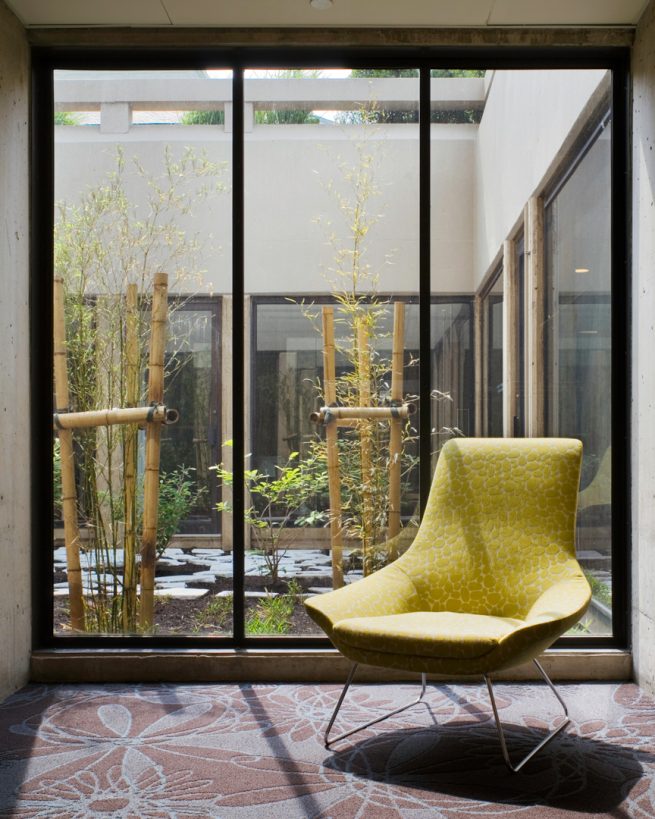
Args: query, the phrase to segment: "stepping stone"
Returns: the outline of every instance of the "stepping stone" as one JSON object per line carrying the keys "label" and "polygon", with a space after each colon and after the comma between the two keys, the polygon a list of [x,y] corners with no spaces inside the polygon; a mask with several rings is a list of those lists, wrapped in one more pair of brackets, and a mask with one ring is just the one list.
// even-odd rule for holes
{"label": "stepping stone", "polygon": [[197,576],[189,574],[183,574],[179,575],[175,575],[156,577],[156,583],[158,587],[165,586],[173,586],[177,585],[183,587],[193,578],[195,580],[199,578]]}
{"label": "stepping stone", "polygon": [[329,587],[309,587],[308,592],[315,594],[321,594],[326,593],[331,591],[333,590]]}
{"label": "stepping stone", "polygon": [[209,589],[193,588],[184,587],[186,588],[179,588],[163,589],[159,588],[155,589],[154,594],[155,597],[168,597],[174,599],[198,599],[208,594]]}
{"label": "stepping stone", "polygon": [[[244,597],[250,599],[258,599],[278,597],[278,594],[273,592],[259,591],[250,591],[248,590],[244,592]],[[233,592],[229,590],[224,590],[214,595],[217,597],[229,597],[233,595]]]}

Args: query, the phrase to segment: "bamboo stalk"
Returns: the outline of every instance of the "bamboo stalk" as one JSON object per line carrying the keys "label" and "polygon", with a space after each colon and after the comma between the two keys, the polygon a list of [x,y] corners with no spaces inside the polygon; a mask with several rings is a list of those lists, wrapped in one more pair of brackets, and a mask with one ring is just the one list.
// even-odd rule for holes
{"label": "bamboo stalk", "polygon": [[[122,612],[123,629],[126,633],[136,631],[137,595],[136,570],[136,493],[137,449],[137,429],[132,425],[128,425],[124,432],[124,503],[125,521],[124,544],[124,566]],[[126,369],[126,402],[129,408],[137,405],[139,390],[139,350],[138,327],[138,292],[136,284],[128,284],[126,296],[126,334],[125,347]]]}
{"label": "bamboo stalk", "polygon": [[[146,431],[143,525],[141,553],[141,595],[140,624],[143,631],[150,631],[153,625],[154,613],[154,585],[156,562],[156,543],[159,493],[159,475],[161,424],[149,424]],[[167,311],[167,275],[163,273],[156,273],[154,283],[151,322],[148,380],[148,401],[153,404],[163,403],[164,358],[166,337]]]}
{"label": "bamboo stalk", "polygon": [[[389,457],[390,462],[389,471],[389,504],[388,535],[390,539],[396,536],[400,530],[401,476],[402,432],[402,419],[394,415],[390,422]],[[395,302],[394,307],[394,314],[392,360],[391,399],[394,404],[398,404],[402,401],[403,385],[404,327],[405,310],[403,302]],[[394,560],[397,556],[397,550],[392,546],[389,553],[389,559]]]}
{"label": "bamboo stalk", "polygon": [[[316,423],[329,423],[333,420],[342,421],[349,421],[366,419],[377,420],[387,420],[392,421],[397,418],[399,422],[414,414],[416,410],[415,404],[408,402],[399,406],[385,407],[322,407],[317,411],[310,414],[310,420]],[[343,426],[351,426],[345,422]]]}
{"label": "bamboo stalk", "polygon": [[53,414],[53,426],[57,429],[66,429],[85,428],[126,424],[155,424],[170,423],[177,420],[177,412],[160,404],[153,406],[139,407],[115,408],[72,413],[63,412]]}
{"label": "bamboo stalk", "polygon": [[[80,557],[79,553],[80,539],[77,511],[77,495],[75,479],[73,440],[71,430],[59,429],[61,466],[62,500],[69,594],[71,625],[74,630],[85,631],[85,626]],[[53,312],[55,397],[56,406],[64,412],[68,409],[69,401],[65,322],[63,278],[54,278],[54,308]]]}
{"label": "bamboo stalk", "polygon": [[[343,544],[341,526],[341,504],[338,449],[337,436],[338,432],[336,423],[329,423],[326,428],[327,465],[330,509],[330,530],[333,588],[339,588],[344,585],[343,576]],[[327,405],[336,403],[336,378],[334,328],[334,308],[325,306],[322,311],[324,346],[323,356],[324,366],[324,397]]]}
{"label": "bamboo stalk", "polygon": [[[370,553],[373,546],[373,530],[374,526],[373,497],[371,486],[372,477],[371,473],[372,467],[371,453],[372,445],[372,434],[370,416],[362,418],[360,424],[360,450],[362,493],[362,538],[363,572],[365,576],[369,573]],[[359,381],[359,397],[360,405],[364,408],[370,408],[371,398],[371,384],[369,334],[364,322],[360,320],[357,325],[357,338]]]}

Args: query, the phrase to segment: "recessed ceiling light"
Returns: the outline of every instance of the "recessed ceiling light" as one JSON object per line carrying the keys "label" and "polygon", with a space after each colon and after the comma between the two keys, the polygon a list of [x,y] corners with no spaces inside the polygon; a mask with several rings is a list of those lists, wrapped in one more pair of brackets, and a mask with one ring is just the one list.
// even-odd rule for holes
{"label": "recessed ceiling light", "polygon": [[575,268],[575,273],[589,273],[591,269],[583,267],[578,267],[580,268]]}
{"label": "recessed ceiling light", "polygon": [[320,10],[327,10],[333,6],[333,0],[310,0],[310,6],[315,9]]}

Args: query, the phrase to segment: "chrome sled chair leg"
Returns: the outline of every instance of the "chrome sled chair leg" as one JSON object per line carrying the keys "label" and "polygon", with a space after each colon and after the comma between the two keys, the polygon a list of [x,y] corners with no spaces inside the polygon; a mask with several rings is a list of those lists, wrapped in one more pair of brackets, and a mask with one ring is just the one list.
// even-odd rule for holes
{"label": "chrome sled chair leg", "polygon": [[535,658],[533,661],[545,681],[548,685],[563,708],[565,719],[559,726],[550,733],[517,764],[513,764],[510,758],[502,726],[500,720],[493,692],[491,681],[488,675],[484,675],[488,690],[495,720],[499,736],[503,756],[506,764],[511,771],[515,773],[519,772],[527,762],[533,758],[537,753],[553,739],[568,725],[570,721],[567,707],[540,663]]}
{"label": "chrome sled chair leg", "polygon": [[346,694],[353,680],[358,664],[353,663],[347,679],[324,735],[324,741],[325,747],[329,749],[331,745],[399,713],[421,702],[426,692],[426,673],[421,673],[421,692],[417,699],[403,705],[394,710],[376,718],[364,724],[343,733],[333,738],[329,736]]}

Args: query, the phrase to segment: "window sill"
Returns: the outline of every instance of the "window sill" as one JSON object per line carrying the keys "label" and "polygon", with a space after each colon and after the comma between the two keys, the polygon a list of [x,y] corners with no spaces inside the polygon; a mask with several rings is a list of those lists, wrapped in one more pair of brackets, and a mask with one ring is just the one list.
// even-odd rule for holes
{"label": "window sill", "polygon": [[[187,649],[110,649],[88,650],[63,648],[34,651],[31,660],[31,681],[41,683],[187,682],[344,682],[351,664],[334,649],[221,649],[209,650]],[[541,662],[552,679],[563,681],[632,680],[632,654],[628,651],[605,649],[551,649],[542,656]],[[371,667],[361,667],[356,678],[362,682],[386,682],[400,680],[415,680],[418,675]],[[533,664],[527,664],[493,676],[497,679],[514,681],[536,679]]]}

